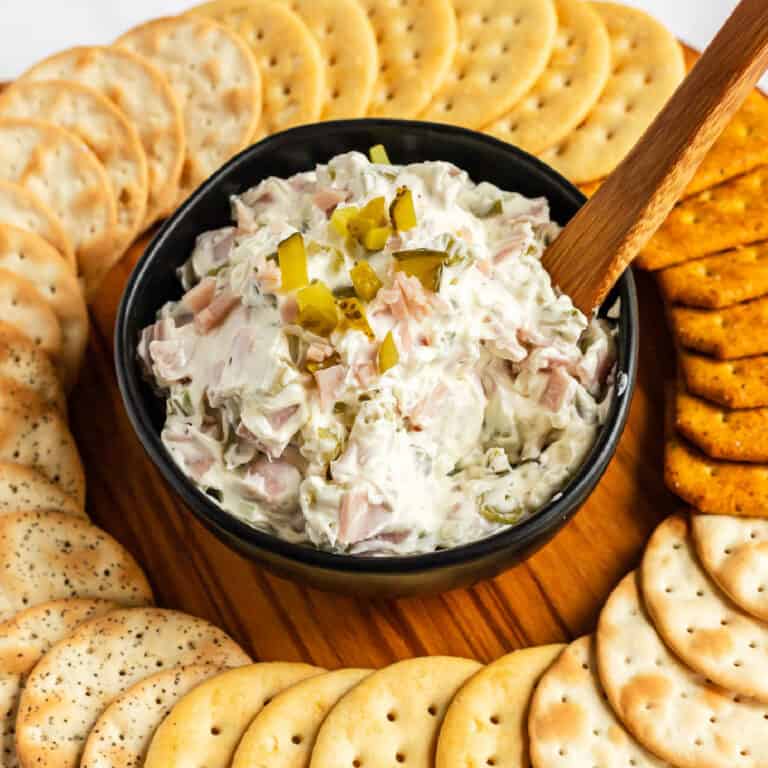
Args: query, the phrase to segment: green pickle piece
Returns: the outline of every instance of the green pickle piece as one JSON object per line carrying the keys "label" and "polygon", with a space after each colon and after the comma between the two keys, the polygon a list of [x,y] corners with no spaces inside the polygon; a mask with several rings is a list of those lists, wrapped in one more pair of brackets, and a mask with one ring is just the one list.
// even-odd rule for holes
{"label": "green pickle piece", "polygon": [[347,297],[337,301],[337,305],[341,315],[338,326],[340,331],[357,330],[365,333],[368,338],[373,339],[374,335],[368,323],[364,308],[359,299],[355,297]]}
{"label": "green pickle piece", "polygon": [[281,288],[285,291],[290,291],[307,286],[309,282],[307,264],[307,256],[302,235],[297,232],[278,244],[278,259],[281,275]]}
{"label": "green pickle piece", "polygon": [[338,325],[338,312],[334,297],[327,285],[321,281],[317,281],[300,290],[297,294],[298,314],[298,325],[321,336],[329,336]]}
{"label": "green pickle piece", "polygon": [[369,156],[372,163],[379,164],[391,164],[385,147],[381,144],[373,145],[369,150]]}
{"label": "green pickle piece", "polygon": [[494,507],[487,505],[483,505],[481,509],[481,515],[490,522],[509,525],[515,524],[520,520],[524,513],[523,509],[515,509],[508,511],[501,511]]}
{"label": "green pickle piece", "polygon": [[394,227],[398,231],[407,231],[413,228],[417,225],[417,221],[413,199],[411,191],[406,187],[401,187],[398,190],[389,210],[390,218]]}
{"label": "green pickle piece", "polygon": [[367,261],[361,261],[356,263],[350,271],[350,276],[357,296],[362,300],[368,302],[373,300],[382,286],[381,281],[375,271]]}
{"label": "green pickle piece", "polygon": [[412,250],[400,251],[393,254],[396,264],[396,271],[403,271],[406,275],[416,277],[426,289],[436,292],[439,287],[441,271],[449,256],[446,252],[428,249],[414,249]]}
{"label": "green pickle piece", "polygon": [[378,363],[379,371],[381,375],[399,363],[399,353],[391,331],[386,335],[379,348],[378,355]]}

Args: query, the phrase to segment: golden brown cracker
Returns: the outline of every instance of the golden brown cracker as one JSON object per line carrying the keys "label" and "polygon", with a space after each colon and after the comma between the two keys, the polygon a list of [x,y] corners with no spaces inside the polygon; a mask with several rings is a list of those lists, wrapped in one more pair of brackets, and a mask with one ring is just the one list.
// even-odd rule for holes
{"label": "golden brown cracker", "polygon": [[70,131],[83,140],[103,165],[108,176],[117,205],[117,223],[114,246],[117,254],[127,249],[143,225],[146,213],[149,185],[146,155],[135,127],[122,112],[97,91],[77,82],[60,80],[38,81],[27,79],[14,84],[0,95],[0,115],[19,118],[34,118],[46,120]]}
{"label": "golden brown cracker", "polygon": [[426,0],[404,3],[394,12],[391,0],[359,0],[372,25],[378,46],[379,71],[368,110],[369,116],[409,119],[417,117],[427,106],[449,70],[457,47],[457,27],[455,13],[450,0]]}
{"label": "golden brown cracker", "polygon": [[606,24],[611,41],[612,73],[597,103],[580,126],[562,140],[540,154],[541,159],[575,183],[584,183],[608,176],[633,147],[683,79],[685,70],[681,48],[670,32],[662,25],[644,12],[613,3],[599,2],[592,5]]}
{"label": "golden brown cracker", "polygon": [[458,26],[458,42],[456,54],[440,88],[420,117],[429,121],[449,123],[470,128],[478,128],[488,125],[514,106],[535,84],[544,71],[553,49],[557,27],[557,15],[553,0],[453,0]]}
{"label": "golden brown cracker", "polygon": [[184,117],[186,134],[186,157],[182,173],[180,198],[183,199],[235,154],[247,146],[255,132],[261,116],[262,96],[261,76],[253,54],[242,38],[223,25],[199,16],[187,16],[156,19],[131,29],[116,41],[116,46],[145,57],[166,75],[181,106]]}
{"label": "golden brown cracker", "polygon": [[700,257],[768,239],[768,165],[693,196],[676,206],[634,263],[644,269],[656,270],[682,263]]}
{"label": "golden brown cracker", "polygon": [[704,353],[720,359],[733,359],[768,353],[768,297],[717,310],[698,309],[677,306],[669,308],[669,317],[676,339],[683,347]]}
{"label": "golden brown cracker", "polygon": [[611,56],[609,35],[600,16],[583,0],[555,0],[558,24],[552,53],[544,71],[532,88],[507,112],[484,128],[485,132],[534,154],[541,152],[561,140],[579,125],[597,102],[610,74]]}
{"label": "golden brown cracker", "polygon": [[186,149],[186,138],[181,108],[165,76],[147,60],[128,51],[109,47],[77,47],[60,52],[36,64],[22,75],[22,79],[43,80],[73,80],[95,89],[111,101],[136,126],[147,158],[149,175],[149,196],[145,221],[146,227],[173,211],[178,198],[180,178]]}
{"label": "golden brown cracker", "polygon": [[768,356],[758,356],[732,361],[721,361],[680,349],[679,354],[680,366],[689,391],[694,394],[719,404],[732,408],[758,408],[768,406]]}
{"label": "golden brown cracker", "polygon": [[686,306],[714,309],[727,307],[768,294],[768,242],[745,247],[666,268],[656,273],[662,293],[668,302],[682,304]]}

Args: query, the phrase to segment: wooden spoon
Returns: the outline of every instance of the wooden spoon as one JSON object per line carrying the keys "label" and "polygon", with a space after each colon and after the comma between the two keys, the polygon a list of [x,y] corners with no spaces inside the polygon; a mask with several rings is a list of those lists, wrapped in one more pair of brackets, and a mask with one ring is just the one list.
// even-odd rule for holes
{"label": "wooden spoon", "polygon": [[634,148],[589,201],[580,210],[544,254],[543,263],[557,286],[571,297],[575,305],[588,315],[600,304],[623,272],[660,226],[688,184],[707,152],[768,67],[768,0],[742,0],[688,76]]}

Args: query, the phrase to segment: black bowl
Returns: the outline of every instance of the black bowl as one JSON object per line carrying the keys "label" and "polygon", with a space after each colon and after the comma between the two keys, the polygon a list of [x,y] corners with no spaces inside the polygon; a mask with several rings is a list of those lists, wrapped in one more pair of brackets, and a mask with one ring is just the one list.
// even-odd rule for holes
{"label": "black bowl", "polygon": [[448,550],[420,555],[389,557],[364,557],[333,554],[302,545],[291,544],[253,528],[219,508],[184,476],[164,447],[160,438],[165,406],[142,378],[135,353],[140,330],[154,321],[156,312],[166,301],[179,298],[182,292],[175,271],[189,256],[198,234],[230,223],[229,195],[240,193],[271,174],[283,177],[305,170],[349,150],[367,151],[374,144],[383,143],[394,162],[405,163],[432,159],[449,161],[466,170],[475,181],[485,180],[530,197],[545,196],[550,202],[553,219],[564,225],[586,200],[582,194],[556,172],[522,151],[487,136],[455,127],[419,122],[371,119],[322,123],[297,128],[267,138],[238,155],[196,191],[156,235],[130,277],[119,310],[116,327],[116,360],[117,376],[127,412],[144,447],[159,470],[200,521],[229,546],[279,574],[321,589],[373,596],[396,596],[442,591],[466,585],[494,575],[524,559],[550,539],[582,505],[600,479],[614,453],[626,421],[635,380],[638,337],[638,309],[632,273],[626,272],[603,307],[610,308],[618,297],[622,308],[619,326],[618,368],[626,376],[623,394],[615,399],[607,420],[585,462],[560,495],[527,520],[492,537]]}

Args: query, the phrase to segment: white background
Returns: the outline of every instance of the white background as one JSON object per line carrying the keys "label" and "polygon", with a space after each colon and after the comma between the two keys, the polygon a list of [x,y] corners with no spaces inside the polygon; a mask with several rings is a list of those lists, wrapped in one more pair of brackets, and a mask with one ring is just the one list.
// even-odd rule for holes
{"label": "white background", "polygon": [[[60,49],[77,44],[106,44],[134,24],[156,16],[177,13],[195,4],[194,0],[0,0],[0,80],[12,78],[37,60]],[[705,46],[736,5],[736,0],[622,0],[629,4],[649,11],[667,24],[678,37],[700,48]],[[763,80],[764,86],[768,87],[768,75]]]}

